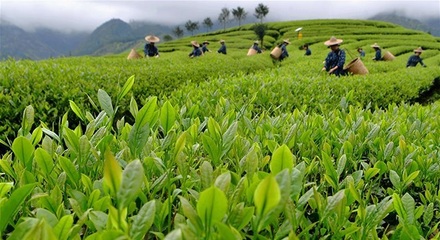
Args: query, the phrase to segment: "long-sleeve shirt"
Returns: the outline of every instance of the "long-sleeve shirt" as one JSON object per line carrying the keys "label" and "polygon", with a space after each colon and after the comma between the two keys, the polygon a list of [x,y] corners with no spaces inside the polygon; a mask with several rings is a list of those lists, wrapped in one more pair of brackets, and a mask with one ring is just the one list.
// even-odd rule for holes
{"label": "long-sleeve shirt", "polygon": [[280,61],[287,57],[289,57],[289,56],[288,52],[286,48],[287,44],[284,43],[280,45],[281,50],[281,54],[279,59]]}
{"label": "long-sleeve shirt", "polygon": [[207,45],[203,45],[202,47],[202,51],[203,53],[208,52],[209,52],[209,48],[208,50]]}
{"label": "long-sleeve shirt", "polygon": [[305,51],[305,54],[303,54],[307,56],[311,55],[311,50],[307,48]]}
{"label": "long-sleeve shirt", "polygon": [[219,48],[217,52],[219,53],[226,54],[227,54],[226,49],[226,45],[222,44],[220,48]]}
{"label": "long-sleeve shirt", "polygon": [[256,52],[257,50],[257,53],[261,53],[262,52],[258,45],[254,44],[252,47]]}
{"label": "long-sleeve shirt", "polygon": [[417,55],[412,55],[408,60],[406,67],[414,67],[419,63],[423,66],[425,67],[425,64],[423,62],[421,57]]}
{"label": "long-sleeve shirt", "polygon": [[194,47],[193,51],[189,54],[189,57],[197,57],[202,55],[202,50],[198,47]]}
{"label": "long-sleeve shirt", "polygon": [[339,67],[334,71],[332,73],[338,76],[344,72],[343,67],[343,66],[345,63],[345,53],[343,50],[339,49],[335,51],[331,51],[327,56],[325,60],[325,68],[327,72],[331,69],[337,66]]}
{"label": "long-sleeve shirt", "polygon": [[381,53],[381,51],[379,48],[377,51],[376,49],[375,58],[372,60],[379,61],[382,59]]}
{"label": "long-sleeve shirt", "polygon": [[154,57],[154,56],[159,55],[158,48],[154,45],[147,43],[146,45],[145,43],[144,50],[145,56]]}

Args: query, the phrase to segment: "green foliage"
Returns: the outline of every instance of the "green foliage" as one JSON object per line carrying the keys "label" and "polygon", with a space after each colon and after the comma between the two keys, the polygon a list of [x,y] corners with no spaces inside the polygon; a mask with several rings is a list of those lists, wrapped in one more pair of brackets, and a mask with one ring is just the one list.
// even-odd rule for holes
{"label": "green foliage", "polygon": [[[440,219],[438,208],[440,171],[439,138],[439,101],[424,106],[413,102],[421,93],[431,90],[434,79],[440,76],[438,50],[433,48],[425,52],[427,68],[402,68],[413,47],[404,48],[394,62],[375,62],[364,60],[371,73],[365,76],[332,77],[311,69],[320,69],[327,50],[321,42],[329,36],[318,36],[311,45],[314,54],[307,58],[294,51],[281,65],[274,67],[265,53],[250,57],[238,53],[225,56],[213,54],[190,60],[172,52],[173,61],[164,57],[134,61],[123,61],[115,57],[103,58],[62,59],[37,62],[5,62],[1,64],[3,77],[2,100],[14,107],[1,109],[2,114],[19,112],[1,123],[16,135],[0,158],[0,233],[2,238],[24,239],[36,236],[45,239],[223,239],[225,235],[229,239],[384,239],[437,238]],[[378,22],[354,21],[353,28],[366,26],[387,29],[395,26]],[[349,50],[360,44],[367,45],[369,40],[352,40],[346,35],[345,45]],[[278,29],[281,37],[285,37],[290,23],[271,24]],[[49,112],[56,113],[56,123],[41,121]],[[56,98],[59,109],[45,102],[51,92]],[[178,82],[167,89],[154,77],[168,83],[166,77]],[[300,23],[331,25],[327,20]],[[350,25],[342,20],[334,20],[335,25]],[[154,83],[159,94],[154,94],[150,88]],[[6,125],[15,117],[15,128]],[[155,75],[152,69],[168,74]],[[212,67],[212,72],[205,72],[207,66]],[[253,71],[259,67],[272,69]],[[32,87],[25,84],[34,79]],[[106,68],[109,63],[118,67]],[[401,45],[397,39],[395,49]]]}

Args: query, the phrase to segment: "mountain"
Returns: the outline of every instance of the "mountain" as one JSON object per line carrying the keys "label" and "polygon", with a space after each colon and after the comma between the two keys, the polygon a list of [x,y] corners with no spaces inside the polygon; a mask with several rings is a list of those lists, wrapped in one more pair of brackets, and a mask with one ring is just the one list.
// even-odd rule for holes
{"label": "mountain", "polygon": [[4,22],[0,25],[0,60],[10,57],[18,59],[31,59],[35,60],[70,55],[70,51],[77,47],[79,42],[83,41],[85,39],[86,33],[74,33],[68,34],[59,32],[44,28],[37,29],[33,32],[28,32],[10,23]]}
{"label": "mountain", "polygon": [[17,59],[28,59],[37,60],[60,56],[101,55],[119,53],[131,48],[136,47],[145,43],[144,37],[149,34],[154,34],[160,36],[171,34],[172,31],[170,27],[158,24],[134,21],[127,23],[118,19],[112,19],[95,29],[92,33],[82,32],[78,32],[66,33],[46,28],[38,28],[31,32],[26,31],[21,28],[3,20],[0,23],[0,61],[11,57]]}
{"label": "mountain", "polygon": [[90,34],[86,41],[83,42],[74,53],[74,55],[101,55],[115,53],[120,53],[145,42],[144,37],[149,34],[153,34],[159,36],[173,32],[170,27],[156,24],[141,22],[133,22],[127,23],[119,19],[111,19],[100,26]]}
{"label": "mountain", "polygon": [[440,17],[421,20],[419,20],[403,16],[395,12],[383,12],[385,13],[380,13],[374,16],[369,18],[369,20],[376,20],[385,21],[400,25],[407,28],[428,32],[435,36],[440,36]]}

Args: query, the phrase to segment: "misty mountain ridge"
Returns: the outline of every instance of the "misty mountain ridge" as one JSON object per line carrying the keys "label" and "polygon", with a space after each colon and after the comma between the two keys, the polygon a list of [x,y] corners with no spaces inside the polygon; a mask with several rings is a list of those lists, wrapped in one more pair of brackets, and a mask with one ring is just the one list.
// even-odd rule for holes
{"label": "misty mountain ridge", "polygon": [[400,25],[407,28],[427,32],[435,36],[440,36],[440,16],[435,18],[425,18],[420,20],[412,18],[405,16],[401,13],[397,12],[385,12],[377,14],[372,17],[368,18],[368,20],[376,20],[389,22]]}
{"label": "misty mountain ridge", "polygon": [[[144,36],[154,34],[162,38],[166,35],[172,36],[174,27],[153,23],[138,21],[125,22],[119,19],[112,19],[97,27],[92,33],[82,32],[75,32],[67,33],[46,28],[38,28],[31,32],[26,31],[16,26],[9,22],[2,20],[0,26],[0,60],[7,59],[9,56],[17,59],[28,59],[39,60],[53,57],[90,55],[97,56],[122,53],[132,48],[138,48],[145,43]],[[429,32],[433,35],[440,36],[440,18],[435,18],[419,20],[403,16],[395,12],[378,14],[368,19],[390,22],[407,28]],[[208,31],[199,20],[199,30],[195,31],[194,35]],[[214,31],[224,28],[221,24],[215,23],[209,31]],[[234,20],[225,26],[229,28],[238,25]],[[189,35],[185,28],[183,23],[178,26],[185,31],[185,35]],[[253,23],[249,17],[243,24]]]}

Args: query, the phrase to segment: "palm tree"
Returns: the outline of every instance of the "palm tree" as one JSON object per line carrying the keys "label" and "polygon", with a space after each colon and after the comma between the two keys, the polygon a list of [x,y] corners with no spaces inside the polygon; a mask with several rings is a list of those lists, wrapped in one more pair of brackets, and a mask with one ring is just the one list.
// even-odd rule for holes
{"label": "palm tree", "polygon": [[255,8],[255,12],[254,16],[258,19],[260,19],[260,23],[264,22],[263,21],[263,19],[269,12],[269,8],[263,4],[261,3]]}
{"label": "palm tree", "polygon": [[208,17],[209,18],[205,18],[203,22],[203,25],[206,27],[207,31],[207,32],[212,28],[213,24],[212,20]]}
{"label": "palm tree", "polygon": [[241,25],[241,21],[245,19],[247,14],[247,12],[243,9],[245,8],[237,7],[237,9],[232,9],[232,13],[234,17],[238,22],[239,24],[239,28]]}
{"label": "palm tree", "polygon": [[221,12],[218,18],[219,22],[223,24],[224,28],[224,30],[225,32],[226,24],[229,20],[230,12],[227,8],[222,8]]}

